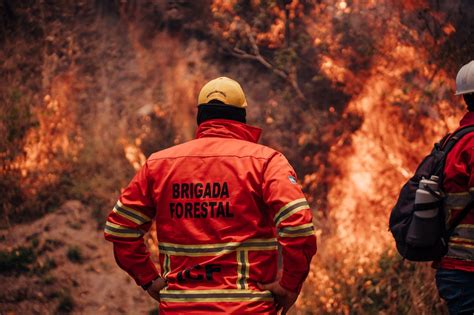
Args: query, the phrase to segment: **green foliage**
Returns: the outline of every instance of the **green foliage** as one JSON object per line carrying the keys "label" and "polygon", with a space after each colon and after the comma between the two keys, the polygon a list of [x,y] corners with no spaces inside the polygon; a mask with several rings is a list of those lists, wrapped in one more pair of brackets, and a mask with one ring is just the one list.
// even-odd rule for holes
{"label": "green foliage", "polygon": [[10,251],[6,250],[0,251],[0,273],[17,275],[18,274],[27,273],[30,275],[38,275],[42,276],[47,274],[51,270],[57,267],[56,261],[52,258],[48,257],[43,261],[37,258],[43,253],[46,252],[45,247],[48,248],[48,243],[47,241],[43,247],[39,248],[39,241],[37,237],[33,237],[30,242],[30,246],[20,246]]}
{"label": "green foliage", "polygon": [[53,276],[49,274],[44,274],[46,275],[42,275],[40,279],[41,284],[48,286],[53,284],[56,283],[57,279]]}
{"label": "green foliage", "polygon": [[77,246],[71,246],[73,247],[69,247],[67,253],[67,257],[71,262],[76,263],[82,263],[84,260],[81,249]]}
{"label": "green foliage", "polygon": [[91,138],[86,142],[84,149],[80,153],[77,159],[77,167],[75,167],[69,172],[62,175],[63,181],[70,183],[70,188],[66,195],[70,199],[77,199],[81,201],[93,210],[93,216],[96,220],[99,228],[104,224],[106,215],[113,205],[119,193],[119,188],[124,187],[134,174],[134,170],[124,156],[123,149],[111,140]]}
{"label": "green foliage", "polygon": [[41,254],[45,252],[50,252],[60,247],[64,246],[64,244],[62,241],[54,239],[46,239],[44,242],[43,246],[39,249],[38,253]]}
{"label": "green foliage", "polygon": [[278,50],[275,54],[275,58],[274,58],[276,66],[283,69],[289,69],[291,65],[296,63],[297,61],[298,63],[298,54],[296,50],[292,47],[288,48],[283,48]]}
{"label": "green foliage", "polygon": [[83,222],[75,222],[77,221],[71,222],[72,221],[67,221],[67,225],[73,229],[78,230],[80,230],[82,227]]}
{"label": "green foliage", "polygon": [[3,134],[0,138],[0,190],[2,193],[2,202],[0,202],[0,227],[9,221],[9,217],[14,217],[14,214],[18,212],[18,208],[22,203],[26,199],[20,184],[20,173],[9,165],[17,158],[23,157],[25,153],[24,150],[25,136],[27,132],[34,124],[29,99],[25,96],[16,87],[0,93],[0,134]]}
{"label": "green foliage", "polygon": [[75,302],[73,298],[69,292],[61,292],[58,297],[59,303],[56,310],[56,314],[67,314],[71,313],[74,309],[75,305]]}
{"label": "green foliage", "polygon": [[[0,92],[0,133],[7,135],[0,137],[0,191],[2,191],[2,201],[0,204],[0,228],[7,227],[12,223],[16,223],[34,219],[56,208],[61,204],[65,197],[66,186],[61,183],[46,181],[43,187],[33,196],[27,192],[24,186],[25,179],[17,165],[24,159],[26,154],[25,147],[26,136],[29,131],[37,126],[36,116],[33,115],[30,97],[20,92],[20,90],[14,88],[10,90]],[[30,181],[39,180],[43,174],[32,173],[27,175]],[[62,157],[58,154],[57,159]],[[14,161],[20,161],[15,164]]]}
{"label": "green foliage", "polygon": [[2,158],[0,162],[3,170],[6,167],[7,163],[19,155],[24,154],[23,149],[24,138],[27,132],[35,123],[31,111],[30,100],[21,93],[18,89],[15,88],[5,93],[0,93],[0,130],[3,135],[0,138],[0,155]]}
{"label": "green foliage", "polygon": [[151,310],[148,312],[148,315],[159,315],[159,309],[157,308],[155,308]]}
{"label": "green foliage", "polygon": [[40,264],[38,263],[33,267],[32,272],[33,273],[37,275],[42,275],[46,274],[51,270],[57,267],[56,261],[52,258],[47,258],[45,262]]}
{"label": "green foliage", "polygon": [[22,273],[26,272],[30,270],[30,266],[36,259],[36,254],[32,247],[25,247],[21,246],[11,251],[4,250],[0,251],[0,273],[5,274],[18,273]]}
{"label": "green foliage", "polygon": [[16,170],[4,171],[4,176],[0,175],[0,191],[4,192],[2,203],[0,203],[0,228],[5,228],[14,223],[19,223],[33,220],[41,216],[58,208],[69,196],[68,191],[69,183],[60,181],[55,183],[47,183],[40,189],[34,197],[25,192],[22,186],[22,181],[20,173]]}

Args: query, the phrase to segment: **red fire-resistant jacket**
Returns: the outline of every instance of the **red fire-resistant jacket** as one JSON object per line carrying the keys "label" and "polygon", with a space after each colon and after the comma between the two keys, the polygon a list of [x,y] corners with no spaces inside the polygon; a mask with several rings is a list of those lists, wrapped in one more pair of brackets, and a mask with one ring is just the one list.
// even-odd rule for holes
{"label": "red fire-resistant jacket", "polygon": [[[474,133],[469,133],[459,140],[459,141],[449,153],[446,159],[445,174],[445,178],[443,184],[444,189],[447,193],[445,204],[445,213],[449,225],[453,218],[458,215],[467,204],[474,196]],[[454,231],[448,243],[448,254],[441,260],[440,267],[446,269],[454,269],[474,272],[474,209],[472,209]],[[460,123],[460,127],[474,125],[474,112],[468,112],[463,118]]]}
{"label": "red fire-resistant jacket", "polygon": [[295,172],[281,153],[256,143],[262,130],[238,122],[226,120],[211,120],[200,124],[196,139],[153,154],[123,192],[106,222],[105,238],[114,243],[114,251],[117,263],[135,279],[138,285],[142,285],[157,277],[158,273],[150,259],[142,237],[149,228],[152,220],[156,220],[161,274],[168,281],[168,285],[161,293],[160,314],[173,313],[195,313],[276,314],[272,293],[257,289],[257,283],[268,283],[275,280],[278,267],[278,245],[281,246],[283,268],[280,283],[284,288],[295,292],[299,291],[308,273],[311,260],[316,251],[316,241],[310,208],[296,180]]}

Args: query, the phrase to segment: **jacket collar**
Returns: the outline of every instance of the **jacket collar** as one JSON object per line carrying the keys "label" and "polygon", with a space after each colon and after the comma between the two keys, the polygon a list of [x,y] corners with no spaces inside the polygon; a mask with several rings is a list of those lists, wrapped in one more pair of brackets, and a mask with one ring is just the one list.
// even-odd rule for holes
{"label": "jacket collar", "polygon": [[250,126],[246,124],[231,120],[221,119],[213,119],[201,123],[197,130],[196,134],[196,138],[214,137],[223,138],[230,138],[248,141],[256,143],[259,139],[262,131],[261,129],[256,127]]}
{"label": "jacket collar", "polygon": [[474,112],[467,112],[461,120],[460,123],[460,127],[462,127],[468,125],[474,125]]}

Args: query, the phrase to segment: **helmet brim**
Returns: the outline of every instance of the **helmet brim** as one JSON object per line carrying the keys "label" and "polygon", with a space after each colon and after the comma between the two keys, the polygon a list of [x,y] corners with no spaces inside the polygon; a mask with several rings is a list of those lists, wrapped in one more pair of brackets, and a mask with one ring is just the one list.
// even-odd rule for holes
{"label": "helmet brim", "polygon": [[465,94],[474,93],[474,89],[470,89],[472,90],[462,91],[456,91],[455,96],[456,94],[456,96]]}

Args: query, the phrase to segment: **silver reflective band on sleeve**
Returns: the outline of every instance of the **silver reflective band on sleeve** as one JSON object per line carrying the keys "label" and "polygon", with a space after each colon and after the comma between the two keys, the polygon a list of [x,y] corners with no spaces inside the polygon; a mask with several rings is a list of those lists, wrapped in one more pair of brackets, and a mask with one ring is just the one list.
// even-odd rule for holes
{"label": "silver reflective band on sleeve", "polygon": [[263,250],[277,250],[277,241],[274,237],[269,239],[253,239],[242,242],[235,242],[199,245],[191,245],[179,244],[163,242],[159,242],[158,247],[161,253],[173,256],[214,256],[229,253],[238,250],[250,250],[254,251]]}
{"label": "silver reflective band on sleeve", "polygon": [[149,217],[142,213],[138,211],[124,205],[119,201],[118,201],[115,206],[113,210],[114,212],[123,217],[135,223],[140,225],[152,221]]}
{"label": "silver reflective band on sleeve", "polygon": [[142,231],[137,229],[133,229],[121,226],[108,221],[107,220],[104,230],[105,233],[115,236],[119,237],[128,238],[137,238],[142,237],[143,233]]}
{"label": "silver reflective band on sleeve", "polygon": [[446,196],[444,203],[444,207],[447,209],[458,208],[456,209],[463,208],[468,204],[471,199],[471,195],[468,191],[463,193],[448,193]]}
{"label": "silver reflective band on sleeve", "polygon": [[458,237],[465,239],[469,239],[473,241],[474,241],[474,224],[459,224],[454,231],[451,238]]}
{"label": "silver reflective band on sleeve", "polygon": [[450,257],[467,261],[474,261],[474,224],[461,224],[457,226],[449,240],[448,247],[448,252],[446,257]]}
{"label": "silver reflective band on sleeve", "polygon": [[284,227],[279,229],[278,233],[280,237],[302,237],[312,235],[314,234],[314,228],[313,223],[307,223],[309,224],[304,224],[297,226],[288,227]]}
{"label": "silver reflective band on sleeve", "polygon": [[459,259],[467,261],[474,261],[474,244],[462,244],[449,242],[448,251],[448,252],[445,257],[447,257]]}
{"label": "silver reflective band on sleeve", "polygon": [[224,289],[222,290],[162,290],[160,293],[160,297],[161,301],[168,302],[242,302],[265,301],[273,302],[271,291],[260,291],[232,289]]}
{"label": "silver reflective band on sleeve", "polygon": [[290,202],[281,208],[277,213],[274,218],[274,222],[276,227],[284,220],[294,214],[302,210],[311,208],[310,207],[305,198],[301,198]]}

